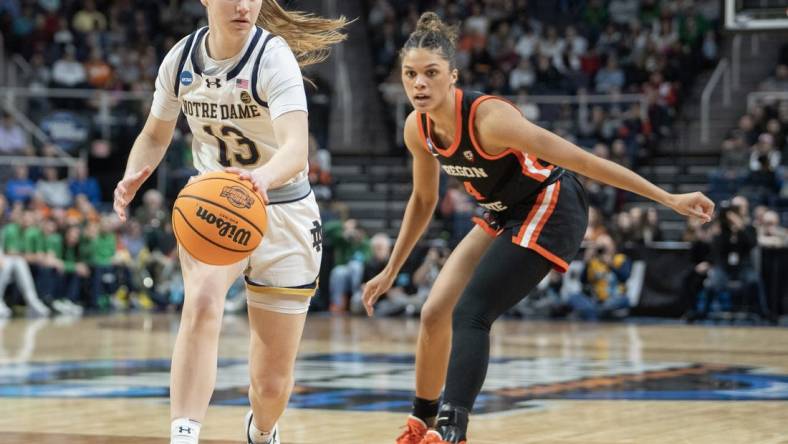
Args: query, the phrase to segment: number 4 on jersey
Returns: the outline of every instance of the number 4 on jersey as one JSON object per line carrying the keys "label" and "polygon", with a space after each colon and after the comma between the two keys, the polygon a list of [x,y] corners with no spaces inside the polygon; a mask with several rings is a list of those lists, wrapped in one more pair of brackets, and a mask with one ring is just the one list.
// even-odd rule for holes
{"label": "number 4 on jersey", "polygon": [[463,182],[466,192],[473,197],[478,201],[486,200],[484,199],[486,198],[482,195],[480,193],[471,183],[472,182],[465,181]]}

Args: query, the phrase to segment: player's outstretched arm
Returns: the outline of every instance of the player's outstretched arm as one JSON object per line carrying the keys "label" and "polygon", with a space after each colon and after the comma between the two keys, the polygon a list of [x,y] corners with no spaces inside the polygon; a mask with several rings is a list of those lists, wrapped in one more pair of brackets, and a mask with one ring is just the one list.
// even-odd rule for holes
{"label": "player's outstretched arm", "polygon": [[171,140],[177,120],[167,121],[158,118],[150,114],[141,132],[132,146],[124,175],[115,188],[113,207],[121,221],[126,221],[126,214],[125,210],[141,186],[161,161]]}
{"label": "player's outstretched arm", "polygon": [[512,106],[504,102],[496,100],[488,100],[479,106],[476,123],[482,146],[489,147],[514,147],[551,163],[571,170],[598,181],[641,195],[671,208],[682,215],[696,217],[707,222],[711,220],[714,209],[714,203],[700,192],[681,194],[670,194],[627,168],[589,153],[576,145],[528,121]]}
{"label": "player's outstretched arm", "polygon": [[438,161],[429,153],[420,140],[414,112],[406,120],[404,137],[406,145],[413,157],[413,189],[407,205],[400,230],[389,261],[385,269],[365,284],[362,297],[367,314],[371,316],[374,311],[374,304],[381,295],[386,293],[391,287],[405,261],[428,225],[431,219],[438,201],[439,165]]}

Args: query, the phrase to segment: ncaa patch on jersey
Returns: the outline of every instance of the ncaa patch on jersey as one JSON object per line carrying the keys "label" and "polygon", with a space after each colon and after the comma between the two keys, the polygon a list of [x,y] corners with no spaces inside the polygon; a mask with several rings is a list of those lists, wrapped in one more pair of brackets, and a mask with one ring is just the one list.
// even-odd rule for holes
{"label": "ncaa patch on jersey", "polygon": [[473,162],[475,159],[473,152],[469,150],[467,150],[463,152],[464,156],[468,161],[469,161]]}
{"label": "ncaa patch on jersey", "polygon": [[181,84],[185,86],[189,86],[193,81],[193,75],[192,73],[188,71],[183,71],[180,76],[180,80]]}
{"label": "ncaa patch on jersey", "polygon": [[248,105],[249,104],[251,103],[252,99],[250,95],[247,91],[242,91],[240,94],[240,98],[243,103]]}

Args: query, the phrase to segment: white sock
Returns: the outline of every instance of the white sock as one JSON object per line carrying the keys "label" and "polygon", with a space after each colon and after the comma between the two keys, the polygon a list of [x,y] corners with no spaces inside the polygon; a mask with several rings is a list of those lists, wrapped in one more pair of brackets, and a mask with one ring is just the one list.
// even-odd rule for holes
{"label": "white sock", "polygon": [[272,431],[267,432],[263,432],[258,429],[252,420],[250,427],[249,434],[251,439],[254,444],[267,444],[271,441],[272,437]]}
{"label": "white sock", "polygon": [[201,425],[199,422],[186,418],[177,418],[171,422],[171,439],[170,444],[197,444],[198,442]]}

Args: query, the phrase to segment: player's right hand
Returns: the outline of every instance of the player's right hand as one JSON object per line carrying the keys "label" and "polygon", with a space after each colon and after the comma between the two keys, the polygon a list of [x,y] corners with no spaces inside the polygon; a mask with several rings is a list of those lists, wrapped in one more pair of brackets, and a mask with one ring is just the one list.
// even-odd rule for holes
{"label": "player's right hand", "polygon": [[122,179],[117,185],[113,194],[114,197],[113,206],[114,211],[122,222],[126,222],[126,208],[132,200],[140,187],[152,172],[152,168],[146,165],[143,169]]}
{"label": "player's right hand", "polygon": [[365,283],[362,296],[363,304],[369,317],[374,314],[374,305],[381,295],[385,294],[392,286],[396,277],[396,273],[391,273],[385,270],[380,273]]}

